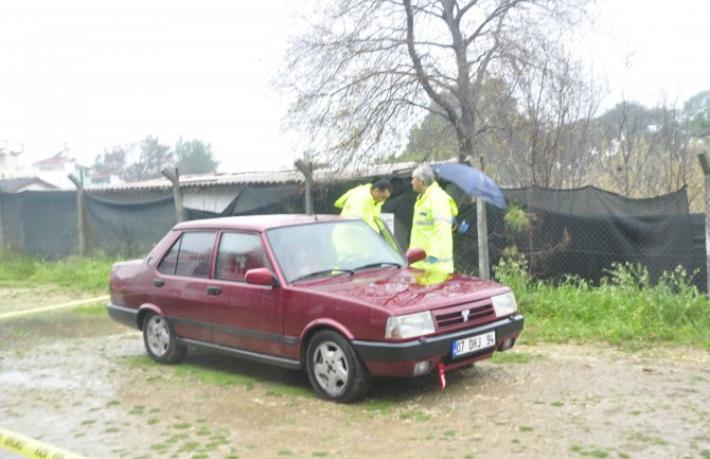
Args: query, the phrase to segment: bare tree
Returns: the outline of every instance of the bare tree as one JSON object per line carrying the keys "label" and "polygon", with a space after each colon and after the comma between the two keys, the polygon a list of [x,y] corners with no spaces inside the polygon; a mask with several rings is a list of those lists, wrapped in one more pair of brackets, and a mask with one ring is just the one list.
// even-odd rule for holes
{"label": "bare tree", "polygon": [[600,92],[592,80],[585,76],[581,63],[573,59],[562,46],[547,41],[543,38],[530,42],[516,50],[512,58],[510,67],[513,74],[507,78],[515,83],[512,92],[518,102],[519,115],[507,119],[509,139],[517,138],[518,149],[511,149],[511,154],[507,159],[516,173],[518,183],[525,185],[536,185],[544,187],[575,187],[580,185],[586,177],[588,167],[593,159],[589,146],[589,134],[600,100]]}
{"label": "bare tree", "polygon": [[437,114],[449,124],[456,136],[459,161],[474,155],[476,135],[482,128],[477,122],[478,90],[487,78],[500,72],[500,63],[514,41],[525,38],[525,31],[544,28],[551,34],[577,17],[572,14],[581,11],[586,0],[568,0],[563,3],[551,0],[336,0],[321,3],[323,14],[307,35],[298,38],[292,47],[285,80],[296,96],[290,112],[292,125],[306,128],[319,151],[340,165],[392,151],[411,124],[422,111]]}

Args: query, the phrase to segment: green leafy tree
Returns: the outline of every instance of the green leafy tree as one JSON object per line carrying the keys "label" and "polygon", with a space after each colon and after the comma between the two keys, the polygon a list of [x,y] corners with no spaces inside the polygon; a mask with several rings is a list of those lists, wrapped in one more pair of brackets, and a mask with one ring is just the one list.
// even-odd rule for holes
{"label": "green leafy tree", "polygon": [[126,146],[116,145],[111,150],[105,149],[103,154],[96,156],[92,168],[92,174],[97,175],[114,175],[123,179],[127,162],[128,152]]}
{"label": "green leafy tree", "polygon": [[689,131],[692,136],[699,139],[710,139],[710,89],[699,93],[693,96],[685,103],[683,112],[689,123]]}
{"label": "green leafy tree", "polygon": [[177,158],[177,167],[181,174],[198,174],[211,173],[215,172],[218,166],[219,162],[215,160],[210,144],[196,139],[184,143],[181,138],[176,145],[175,150]]}
{"label": "green leafy tree", "polygon": [[174,159],[174,155],[170,150],[169,146],[161,144],[157,137],[147,136],[140,144],[140,155],[138,161],[128,166],[124,175],[125,181],[140,181],[161,177],[161,170],[175,165]]}

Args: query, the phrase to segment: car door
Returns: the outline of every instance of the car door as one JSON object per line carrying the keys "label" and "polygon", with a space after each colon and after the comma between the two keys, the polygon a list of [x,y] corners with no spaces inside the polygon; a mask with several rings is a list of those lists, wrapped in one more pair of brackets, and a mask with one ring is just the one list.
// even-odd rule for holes
{"label": "car door", "polygon": [[160,307],[172,324],[178,336],[209,342],[212,341],[212,330],[208,305],[206,301],[210,268],[217,231],[185,231],[158,264],[153,282],[152,302]]}
{"label": "car door", "polygon": [[245,280],[246,273],[249,269],[262,268],[273,269],[264,250],[263,242],[260,233],[229,231],[223,231],[219,239],[213,278],[209,285],[212,289],[211,309],[214,326],[214,341],[218,344],[245,350],[278,356],[283,356],[282,289],[269,286],[247,284]]}

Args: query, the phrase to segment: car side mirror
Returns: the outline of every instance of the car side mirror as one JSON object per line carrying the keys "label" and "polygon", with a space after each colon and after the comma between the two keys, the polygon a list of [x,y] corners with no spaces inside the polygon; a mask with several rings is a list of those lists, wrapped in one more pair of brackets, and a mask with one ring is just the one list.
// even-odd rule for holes
{"label": "car side mirror", "polygon": [[411,248],[406,251],[406,257],[409,264],[416,263],[414,262],[420,261],[426,258],[426,253],[424,249],[418,248]]}
{"label": "car side mirror", "polygon": [[245,277],[246,283],[256,285],[271,286],[273,287],[278,286],[278,281],[274,274],[270,270],[266,268],[255,268],[247,271]]}

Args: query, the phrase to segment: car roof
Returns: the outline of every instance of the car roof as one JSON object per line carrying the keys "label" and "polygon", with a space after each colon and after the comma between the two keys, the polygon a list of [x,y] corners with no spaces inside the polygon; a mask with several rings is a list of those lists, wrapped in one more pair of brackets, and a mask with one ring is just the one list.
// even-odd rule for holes
{"label": "car roof", "polygon": [[268,215],[233,216],[189,221],[179,223],[172,229],[177,230],[202,229],[234,229],[256,231],[264,231],[273,228],[297,225],[344,220],[349,220],[335,215],[271,214]]}

